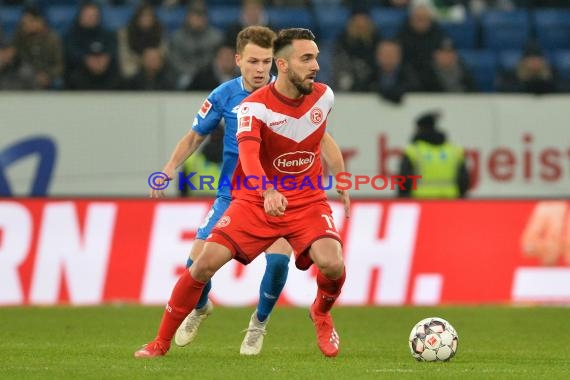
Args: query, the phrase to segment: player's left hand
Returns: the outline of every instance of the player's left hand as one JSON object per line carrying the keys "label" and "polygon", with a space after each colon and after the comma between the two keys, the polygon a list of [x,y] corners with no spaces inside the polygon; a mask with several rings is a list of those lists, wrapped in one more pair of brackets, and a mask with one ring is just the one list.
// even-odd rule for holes
{"label": "player's left hand", "polygon": [[337,189],[337,193],[338,193],[344,205],[345,216],[346,218],[350,218],[350,198],[349,194],[347,190],[343,190]]}

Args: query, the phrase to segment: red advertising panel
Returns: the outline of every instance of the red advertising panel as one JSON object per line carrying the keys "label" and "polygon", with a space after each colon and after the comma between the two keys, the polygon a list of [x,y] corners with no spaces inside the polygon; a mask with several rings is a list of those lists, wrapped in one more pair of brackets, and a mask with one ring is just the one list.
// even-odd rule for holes
{"label": "red advertising panel", "polygon": [[[474,201],[403,202],[397,201],[358,201],[353,203],[350,218],[345,220],[341,204],[333,203],[336,223],[343,236],[347,278],[339,303],[346,305],[413,305],[501,303],[570,303],[570,201]],[[131,302],[145,304],[165,303],[184,264],[196,233],[210,207],[209,201],[99,200],[31,200],[0,200],[0,305],[96,304],[114,302]],[[246,268],[233,261],[216,274],[211,295],[215,302],[228,306],[251,305],[257,301],[258,287],[266,262],[261,256]],[[302,273],[292,265],[289,278],[280,302],[293,305],[308,305],[315,295],[314,269]]]}

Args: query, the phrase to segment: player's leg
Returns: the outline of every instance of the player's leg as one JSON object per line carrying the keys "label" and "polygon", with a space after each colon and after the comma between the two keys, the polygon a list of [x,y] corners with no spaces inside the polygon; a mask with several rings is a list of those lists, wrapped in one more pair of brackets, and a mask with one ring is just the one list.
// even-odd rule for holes
{"label": "player's leg", "polygon": [[324,354],[329,357],[336,356],[339,350],[340,338],[334,326],[330,311],[334,303],[340,294],[346,277],[340,242],[332,238],[322,238],[313,243],[309,251],[309,255],[311,259],[319,269],[317,276],[317,295],[310,309],[310,315],[315,325],[319,347]]}
{"label": "player's leg", "polygon": [[292,248],[285,239],[280,238],[267,249],[266,254],[266,268],[260,286],[260,295],[257,310],[257,319],[262,322],[268,318],[276,303],[286,283],[288,273],[290,256],[292,252]]}
{"label": "player's leg", "polygon": [[[177,330],[175,336],[174,341],[177,346],[183,347],[191,343],[195,338],[197,336],[198,330],[203,321],[213,312],[213,305],[208,296],[211,289],[211,279],[206,284],[195,308],[184,320]],[[190,256],[187,261],[187,269],[191,267],[195,259],[197,259],[202,251],[205,244],[205,241],[201,239],[196,239],[193,244]]]}
{"label": "player's leg", "polygon": [[[213,311],[213,305],[209,300],[208,296],[212,286],[210,279],[206,284],[196,307],[185,319],[178,329],[175,335],[175,344],[181,347],[185,346],[191,343],[196,337],[201,324]],[[190,268],[195,260],[199,257],[203,249],[206,239],[219,219],[225,212],[229,206],[230,200],[223,198],[217,198],[214,203],[211,209],[207,215],[202,226],[198,229],[196,237],[185,267]]]}
{"label": "player's leg", "polygon": [[308,270],[313,263],[318,267],[317,280],[317,296],[310,310],[310,316],[314,323],[317,335],[317,342],[320,349],[326,356],[337,356],[339,348],[339,338],[334,326],[330,312],[332,306],[339,295],[345,278],[344,265],[340,240],[340,236],[334,224],[330,207],[327,203],[314,204],[296,213],[289,213],[289,232],[286,237],[295,251],[296,257],[295,265],[302,270]]}
{"label": "player's leg", "polygon": [[275,305],[285,285],[287,279],[289,264],[289,259],[293,249],[285,239],[280,238],[267,249],[266,254],[266,268],[261,283],[259,301],[256,311],[252,315],[244,338],[240,350],[240,354],[245,355],[258,355],[261,351],[269,316]]}
{"label": "player's leg", "polygon": [[215,243],[207,243],[204,248],[203,252],[190,268],[183,273],[174,287],[170,298],[166,306],[158,331],[157,337],[152,341],[139,350],[135,352],[135,357],[140,358],[162,356],[166,354],[170,347],[171,341],[177,329],[181,323],[186,317],[196,306],[206,283],[210,280],[214,273],[232,258],[232,253],[230,249],[221,244]]}

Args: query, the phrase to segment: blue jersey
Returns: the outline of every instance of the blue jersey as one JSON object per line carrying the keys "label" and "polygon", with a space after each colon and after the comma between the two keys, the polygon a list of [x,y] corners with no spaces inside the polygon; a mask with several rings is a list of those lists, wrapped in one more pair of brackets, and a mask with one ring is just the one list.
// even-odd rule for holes
{"label": "blue jersey", "polygon": [[[231,180],[234,171],[237,164],[238,156],[238,147],[236,138],[237,124],[237,112],[240,104],[250,93],[244,88],[242,78],[241,76],[223,83],[212,91],[202,105],[193,123],[192,128],[195,132],[202,136],[209,134],[218,127],[222,117],[225,123],[223,158],[220,175],[220,179],[225,178]],[[221,197],[231,199],[231,192],[229,186],[225,186],[217,190],[217,197]],[[271,81],[275,80],[272,76]]]}

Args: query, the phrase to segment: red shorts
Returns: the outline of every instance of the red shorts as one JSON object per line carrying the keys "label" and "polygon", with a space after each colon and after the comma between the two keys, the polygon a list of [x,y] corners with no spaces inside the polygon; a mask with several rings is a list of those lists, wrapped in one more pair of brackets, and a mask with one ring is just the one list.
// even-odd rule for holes
{"label": "red shorts", "polygon": [[244,264],[248,264],[263,252],[280,237],[285,238],[293,248],[296,258],[296,266],[302,270],[306,270],[313,264],[308,254],[310,246],[316,241],[322,238],[332,238],[342,243],[333,221],[331,209],[326,201],[315,203],[303,207],[284,211],[285,215],[281,217],[268,216],[263,208],[240,199],[235,199],[213,229],[207,241],[222,244],[230,250],[234,259]]}

